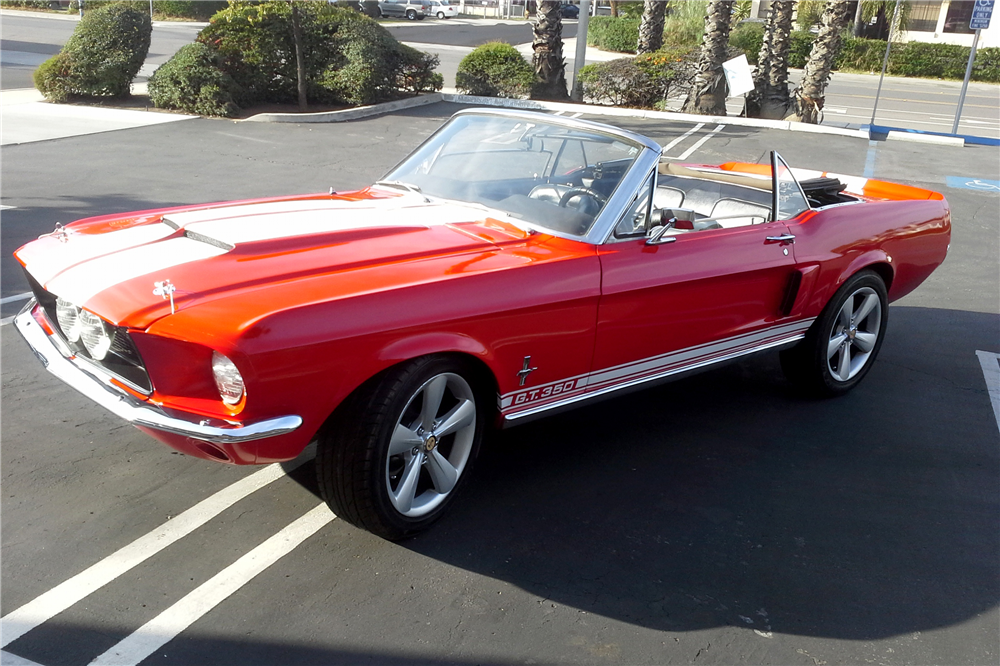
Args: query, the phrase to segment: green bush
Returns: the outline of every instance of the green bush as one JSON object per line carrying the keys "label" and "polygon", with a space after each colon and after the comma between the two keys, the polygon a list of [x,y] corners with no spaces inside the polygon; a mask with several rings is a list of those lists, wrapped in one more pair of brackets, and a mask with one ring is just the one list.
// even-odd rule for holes
{"label": "green bush", "polygon": [[51,101],[65,100],[69,95],[122,98],[129,95],[131,82],[135,78],[147,55],[152,29],[149,16],[123,3],[109,5],[85,13],[61,52],[58,63],[49,64],[39,76],[43,86],[38,89],[45,95],[52,94]]}
{"label": "green bush", "polygon": [[843,39],[841,49],[835,63],[837,68],[868,72],[880,72],[883,61],[886,41],[874,40],[848,37]]}
{"label": "green bush", "polygon": [[686,0],[682,2],[672,4],[670,13],[665,18],[663,38],[663,44],[677,47],[682,46],[697,46],[701,44],[705,25],[707,2],[702,0]]}
{"label": "green bush", "polygon": [[980,81],[1000,82],[1000,47],[987,47],[978,49],[974,63],[971,78]]}
{"label": "green bush", "polygon": [[60,53],[45,61],[33,72],[33,79],[35,86],[47,100],[58,103],[65,102],[71,94],[69,58],[65,53]]}
{"label": "green bush", "polygon": [[195,42],[184,46],[169,60],[155,71],[149,82],[149,97],[156,107],[176,109],[204,115],[229,117],[238,114],[239,108],[235,101],[241,96],[238,86],[229,75],[221,71],[218,54],[204,44]]}
{"label": "green bush", "polygon": [[464,94],[512,98],[521,98],[528,94],[534,81],[534,69],[512,45],[501,42],[491,42],[476,48],[460,62],[456,76],[456,86]]}
{"label": "green bush", "polygon": [[371,19],[360,14],[353,14],[364,19],[343,23],[332,42],[341,54],[319,79],[320,86],[329,92],[338,100],[358,105],[371,104],[399,97],[400,88],[415,91],[440,89],[444,79],[432,71],[439,61],[436,57],[402,45],[384,28]]}
{"label": "green bush", "polygon": [[584,94],[587,99],[600,103],[639,108],[659,108],[664,106],[669,95],[675,94],[688,85],[693,78],[696,49],[682,47],[665,49],[633,58],[624,58],[588,65],[581,69],[580,76]]}
{"label": "green bush", "polygon": [[606,50],[627,53],[634,53],[637,46],[639,26],[642,20],[624,17],[596,16],[590,19],[587,38],[589,45]]}
{"label": "green bush", "polygon": [[793,31],[790,35],[790,41],[788,61],[789,67],[796,68],[803,68],[808,60],[815,36],[814,34],[806,31]]}
{"label": "green bush", "polygon": [[154,0],[153,5],[154,16],[159,16],[175,18],[184,18],[198,20],[207,20],[216,13],[224,9],[228,3],[224,1],[186,0]]}
{"label": "green bush", "polygon": [[0,0],[0,7],[21,7],[33,9],[43,9],[58,8],[58,3],[54,3],[49,0]]}
{"label": "green bush", "polygon": [[765,28],[764,23],[752,22],[744,22],[739,25],[730,33],[729,44],[746,55],[747,59],[751,64],[756,65],[762,44]]}

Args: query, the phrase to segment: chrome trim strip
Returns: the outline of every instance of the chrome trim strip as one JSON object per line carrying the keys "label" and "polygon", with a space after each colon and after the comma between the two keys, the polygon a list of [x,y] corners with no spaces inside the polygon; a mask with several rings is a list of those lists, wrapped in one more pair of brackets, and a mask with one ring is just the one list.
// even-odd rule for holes
{"label": "chrome trim strip", "polygon": [[242,443],[289,433],[301,426],[302,418],[296,415],[284,416],[255,423],[220,426],[188,421],[167,415],[161,408],[123,392],[108,381],[91,374],[79,367],[68,357],[64,356],[31,314],[36,301],[32,300],[14,319],[15,327],[48,371],[79,392],[133,425],[149,428],[217,444],[231,444]]}
{"label": "chrome trim strip", "polygon": [[518,420],[537,415],[547,411],[563,408],[575,403],[598,398],[618,391],[663,379],[671,376],[689,372],[740,357],[796,342],[805,338],[805,332],[774,341],[748,349],[709,359],[689,365],[679,367],[649,376],[628,381],[545,405],[502,416],[503,422],[510,424]]}

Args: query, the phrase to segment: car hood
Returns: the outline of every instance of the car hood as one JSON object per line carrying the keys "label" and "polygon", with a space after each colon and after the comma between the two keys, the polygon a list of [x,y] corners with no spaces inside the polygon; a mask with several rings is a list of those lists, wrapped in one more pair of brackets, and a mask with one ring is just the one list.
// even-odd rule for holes
{"label": "car hood", "polygon": [[451,202],[431,202],[415,192],[399,195],[367,190],[360,193],[266,200],[81,220],[24,246],[15,253],[31,277],[46,290],[117,324],[142,329],[171,312],[171,304],[155,283],[167,281],[174,287],[174,308],[181,310],[239,291],[251,291],[273,284],[348,270],[493,250],[502,245],[522,242],[531,234],[511,224],[502,214]]}

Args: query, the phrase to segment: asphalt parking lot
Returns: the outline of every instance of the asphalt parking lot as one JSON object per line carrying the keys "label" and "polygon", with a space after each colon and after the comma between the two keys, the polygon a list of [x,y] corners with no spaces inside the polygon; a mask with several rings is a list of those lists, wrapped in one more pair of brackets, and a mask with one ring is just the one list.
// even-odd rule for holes
{"label": "asphalt parking lot", "polygon": [[[181,601],[203,599],[231,568],[320,503],[308,458],[261,482],[261,470],[211,464],[173,453],[50,377],[8,325],[0,329],[3,410],[1,428],[3,662],[49,666],[115,663],[114,650],[143,636],[166,639],[144,664],[559,663],[990,664],[1000,659],[1000,540],[1000,433],[983,370],[1000,355],[1000,193],[977,185],[1000,179],[996,147],[951,147],[667,121],[615,119],[669,147],[668,154],[691,162],[758,161],[775,148],[793,165],[892,180],[943,191],[951,204],[954,228],[949,259],[918,290],[890,307],[888,334],[876,366],[858,389],[839,400],[811,401],[794,394],[771,354],[500,433],[488,443],[467,493],[432,531],[404,543],[388,543],[334,519],[251,579],[200,610]],[[366,120],[332,125],[277,125],[202,119],[4,147],[2,250],[0,278],[5,299],[27,290],[10,253],[22,243],[81,216],[178,204],[360,187],[378,178],[460,106],[438,104]],[[178,537],[163,525],[240,482],[246,495],[226,507],[201,513],[204,523]],[[123,572],[121,550],[146,535],[160,546]],[[10,641],[11,617],[33,627]],[[6,318],[24,301],[3,304]]]}

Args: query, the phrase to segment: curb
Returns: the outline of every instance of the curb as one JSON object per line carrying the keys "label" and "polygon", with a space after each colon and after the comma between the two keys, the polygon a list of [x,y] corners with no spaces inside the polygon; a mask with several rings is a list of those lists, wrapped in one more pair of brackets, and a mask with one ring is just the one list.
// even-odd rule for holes
{"label": "curb", "polygon": [[349,121],[435,103],[441,102],[443,97],[442,93],[432,93],[425,95],[401,100],[335,111],[299,114],[293,113],[261,113],[242,120],[239,122],[307,123],[328,123]]}
{"label": "curb", "polygon": [[965,143],[965,138],[958,136],[947,136],[931,134],[916,133],[904,131],[891,130],[886,134],[886,141],[906,141],[919,143],[945,145],[952,145],[964,147]]}
{"label": "curb", "polygon": [[652,111],[571,103],[473,96],[456,94],[442,93],[443,101],[456,103],[538,110],[571,111],[591,115],[669,120],[698,123],[711,123],[823,134],[869,139],[869,132],[865,129],[840,128],[787,121],[781,121],[731,116],[711,116],[661,111]]}

